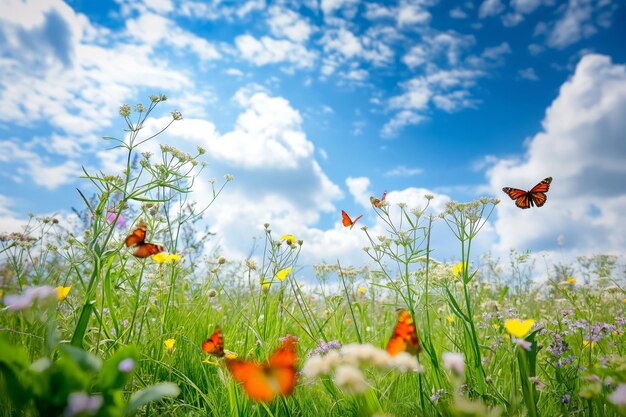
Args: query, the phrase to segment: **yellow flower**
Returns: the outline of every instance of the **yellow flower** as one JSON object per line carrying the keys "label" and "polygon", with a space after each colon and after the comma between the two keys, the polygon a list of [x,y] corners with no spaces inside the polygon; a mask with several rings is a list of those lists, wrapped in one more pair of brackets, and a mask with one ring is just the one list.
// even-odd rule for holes
{"label": "yellow flower", "polygon": [[288,267],[277,272],[276,277],[278,280],[282,281],[291,273],[292,269],[292,267]]}
{"label": "yellow flower", "polygon": [[529,332],[536,320],[532,320],[508,319],[504,324],[504,326],[508,333],[509,333],[517,338],[522,338],[526,336]]}
{"label": "yellow flower", "polygon": [[261,284],[263,291],[268,292],[270,288],[271,283],[269,282],[262,282]]}
{"label": "yellow flower", "polygon": [[592,348],[597,344],[594,341],[590,341],[585,339],[581,342],[583,342],[583,348]]}
{"label": "yellow flower", "polygon": [[159,264],[167,263],[171,261],[177,261],[181,259],[180,255],[172,254],[162,252],[151,256],[152,259]]}
{"label": "yellow flower", "polygon": [[498,330],[500,327],[500,325],[496,323],[494,323],[493,325],[492,323],[492,327],[494,330]]}
{"label": "yellow flower", "polygon": [[626,298],[625,299],[624,297],[623,302],[626,303]]}
{"label": "yellow flower", "polygon": [[[454,277],[457,278],[463,273],[463,264],[464,263],[460,262],[458,264],[452,267]],[[465,267],[467,267],[467,263],[465,263]]]}
{"label": "yellow flower", "polygon": [[363,287],[359,287],[358,290],[359,293],[361,294],[365,294],[366,289]]}
{"label": "yellow flower", "polygon": [[446,319],[449,323],[453,323],[455,320],[455,316],[453,315],[448,315],[446,318]]}
{"label": "yellow flower", "polygon": [[297,243],[295,242],[297,241],[295,236],[291,234],[285,234],[279,239],[282,241],[286,241],[287,244],[290,245]]}
{"label": "yellow flower", "polygon": [[176,340],[171,338],[170,339],[166,339],[164,342],[165,348],[168,353],[173,353]]}
{"label": "yellow flower", "polygon": [[570,284],[574,284],[576,283],[576,279],[572,277],[568,276],[566,278],[566,282]]}
{"label": "yellow flower", "polygon": [[67,297],[72,287],[71,285],[66,287],[64,286],[57,286],[55,289],[57,296],[58,301],[60,302],[64,301]]}
{"label": "yellow flower", "polygon": [[238,355],[236,352],[229,351],[225,351],[225,358],[228,359],[235,359],[239,356]]}

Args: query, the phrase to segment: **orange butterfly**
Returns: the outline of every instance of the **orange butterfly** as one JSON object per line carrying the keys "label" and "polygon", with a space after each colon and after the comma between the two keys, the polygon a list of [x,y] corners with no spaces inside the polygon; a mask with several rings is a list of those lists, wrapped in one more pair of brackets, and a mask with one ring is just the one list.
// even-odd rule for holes
{"label": "orange butterfly", "polygon": [[139,258],[144,258],[164,251],[165,249],[163,246],[145,242],[146,230],[147,227],[145,223],[140,223],[136,229],[126,238],[125,243],[126,247],[134,247],[136,248],[132,255]]}
{"label": "orange butterfly", "polygon": [[364,215],[360,215],[352,221],[350,217],[348,215],[343,209],[341,213],[342,215],[342,222],[345,227],[350,227],[351,230],[355,223]]}
{"label": "orange butterfly", "polygon": [[422,349],[418,339],[414,323],[410,313],[406,310],[400,310],[398,314],[398,322],[394,330],[394,332],[388,343],[386,350],[392,356],[405,351],[411,354],[416,355],[420,353]]}
{"label": "orange butterfly", "polygon": [[218,357],[223,357],[225,353],[224,352],[224,347],[222,333],[221,329],[218,325],[215,329],[212,335],[202,343],[202,350],[206,353]]}
{"label": "orange butterfly", "polygon": [[262,401],[267,402],[271,401],[278,395],[287,396],[291,394],[295,386],[297,379],[297,375],[295,366],[297,359],[296,349],[297,339],[293,336],[287,336],[283,341],[281,345],[269,358],[268,363],[261,363],[239,359],[226,359],[226,364],[234,379],[241,384],[248,397],[255,401]]}
{"label": "orange butterfly", "polygon": [[520,189],[505,187],[502,189],[511,199],[516,200],[516,206],[522,209],[526,209],[535,206],[540,207],[544,205],[547,200],[546,192],[549,190],[550,183],[552,182],[552,177],[547,177],[529,191],[525,191]]}
{"label": "orange butterfly", "polygon": [[385,201],[386,197],[387,191],[385,190],[380,200],[372,196],[370,196],[370,200],[371,204],[375,206],[377,208],[381,208],[381,207]]}

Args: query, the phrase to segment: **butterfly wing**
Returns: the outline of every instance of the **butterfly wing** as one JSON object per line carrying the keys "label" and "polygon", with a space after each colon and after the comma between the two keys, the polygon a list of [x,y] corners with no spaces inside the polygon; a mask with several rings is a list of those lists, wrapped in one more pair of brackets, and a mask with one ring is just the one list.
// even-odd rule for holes
{"label": "butterfly wing", "polygon": [[220,327],[216,327],[212,335],[207,339],[203,342],[202,347],[203,351],[208,354],[218,357],[224,357],[224,349],[222,333]]}
{"label": "butterfly wing", "polygon": [[514,188],[509,187],[505,187],[502,189],[511,199],[516,200],[516,205],[520,208],[525,209],[530,207],[529,193],[526,191]]}
{"label": "butterfly wing", "polygon": [[239,359],[226,359],[226,365],[234,379],[240,384],[250,399],[257,401],[261,401],[268,402],[274,399],[276,392],[270,381],[266,372],[265,366],[255,362]]}
{"label": "butterfly wing", "polygon": [[286,396],[291,394],[297,382],[297,373],[296,369],[297,355],[296,349],[297,341],[294,337],[290,336],[285,339],[280,347],[272,355],[269,359],[269,369],[276,386],[279,394]]}
{"label": "butterfly wing", "polygon": [[150,243],[143,243],[138,245],[133,253],[134,256],[140,258],[144,258],[164,251],[165,249],[163,246]]}
{"label": "butterfly wing", "polygon": [[422,349],[417,336],[416,329],[411,316],[407,310],[401,310],[398,314],[398,321],[393,334],[388,343],[387,348],[387,352],[392,356],[404,351],[416,355],[420,353]]}
{"label": "butterfly wing", "polygon": [[528,192],[531,203],[539,207],[543,206],[547,200],[547,196],[545,193],[549,190],[550,184],[552,180],[552,177],[548,177],[542,181],[534,187]]}
{"label": "butterfly wing", "polygon": [[353,223],[351,219],[347,213],[343,210],[341,211],[342,217],[342,225],[343,223],[344,227],[348,227],[353,225]]}
{"label": "butterfly wing", "polygon": [[261,364],[251,361],[236,359],[227,359],[226,364],[234,379],[239,382],[249,398],[255,401],[263,401],[267,402],[272,401],[278,394],[287,396],[292,393],[297,381],[297,375],[295,364],[297,360],[296,349],[296,340],[292,337],[288,337],[276,351],[271,355],[267,365]]}
{"label": "butterfly wing", "polygon": [[377,208],[381,208],[383,202],[385,201],[386,197],[387,191],[385,190],[381,198],[381,199],[376,198],[372,196],[370,197],[370,201],[372,205],[373,205]]}
{"label": "butterfly wing", "polygon": [[350,227],[351,230],[352,228],[359,219],[363,217],[363,215],[360,215],[354,219]]}
{"label": "butterfly wing", "polygon": [[125,243],[126,247],[129,247],[137,245],[143,244],[145,239],[146,233],[146,223],[140,223],[136,229],[126,238]]}

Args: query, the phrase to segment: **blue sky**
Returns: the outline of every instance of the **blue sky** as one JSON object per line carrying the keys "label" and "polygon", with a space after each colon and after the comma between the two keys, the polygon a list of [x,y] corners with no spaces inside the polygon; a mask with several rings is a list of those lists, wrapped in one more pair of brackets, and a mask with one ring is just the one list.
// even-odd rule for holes
{"label": "blue sky", "polygon": [[[459,2],[428,0],[375,2],[358,0],[205,2],[157,0],[97,1],[4,1],[0,6],[0,229],[13,230],[23,222],[29,212],[71,216],[70,208],[81,204],[74,187],[82,187],[81,166],[113,172],[119,169],[119,156],[107,151],[101,136],[123,136],[117,110],[122,103],[145,102],[149,94],[165,93],[169,98],[158,117],[180,109],[185,119],[158,140],[191,151],[198,145],[208,148],[206,178],[233,174],[236,178],[206,217],[224,253],[234,256],[246,254],[266,221],[279,233],[294,233],[305,240],[304,263],[336,260],[360,263],[366,240],[359,228],[349,231],[340,225],[341,208],[354,215],[366,213],[362,221],[375,232],[384,232],[367,199],[388,189],[388,200],[420,207],[425,193],[434,193],[433,210],[441,209],[448,200],[468,201],[484,195],[504,198],[480,240],[479,250],[502,254],[512,247],[556,254],[585,255],[602,251],[623,255],[626,239],[623,207],[626,202],[626,116],[626,24],[625,2],[578,0],[494,0]],[[548,175],[555,178],[545,207],[521,212],[500,190],[504,186],[529,188]],[[437,228],[440,257],[454,257],[452,242],[443,223]],[[206,201],[206,187],[197,189],[195,200]],[[565,238],[563,248],[557,246],[558,236]]]}

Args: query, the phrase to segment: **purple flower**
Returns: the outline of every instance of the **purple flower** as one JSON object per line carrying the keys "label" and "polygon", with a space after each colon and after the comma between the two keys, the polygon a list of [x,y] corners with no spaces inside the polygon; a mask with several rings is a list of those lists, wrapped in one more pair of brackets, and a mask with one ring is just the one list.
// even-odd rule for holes
{"label": "purple flower", "polygon": [[343,346],[338,340],[332,340],[327,343],[320,339],[316,348],[311,351],[307,354],[307,358],[316,355],[323,355],[331,350],[335,349],[339,349]]}
{"label": "purple flower", "polygon": [[91,396],[84,392],[73,392],[68,397],[68,404],[64,414],[65,417],[73,417],[79,415],[95,415],[102,405],[103,403],[103,399],[101,395],[95,395]]}
{"label": "purple flower", "polygon": [[561,402],[564,404],[569,404],[571,400],[571,395],[569,394],[564,394],[561,399]]}
{"label": "purple flower", "polygon": [[[106,218],[107,222],[112,223],[115,221],[115,226],[119,228],[125,228],[126,226],[126,222],[124,217],[121,213],[118,218],[116,212],[110,211],[109,211]],[[116,216],[117,220],[116,222]]]}
{"label": "purple flower", "polygon": [[439,389],[430,397],[430,401],[434,404],[438,404],[439,401],[441,396],[447,394],[447,391],[443,389]]}
{"label": "purple flower", "polygon": [[8,309],[14,311],[20,311],[29,309],[33,304],[35,302],[41,300],[56,299],[56,293],[55,289],[49,286],[42,286],[38,287],[27,287],[21,295],[13,294],[6,295],[3,300]]}
{"label": "purple flower", "polygon": [[131,372],[134,368],[135,367],[135,363],[133,359],[129,358],[122,360],[118,365],[119,372],[120,371],[124,373],[128,373]]}

